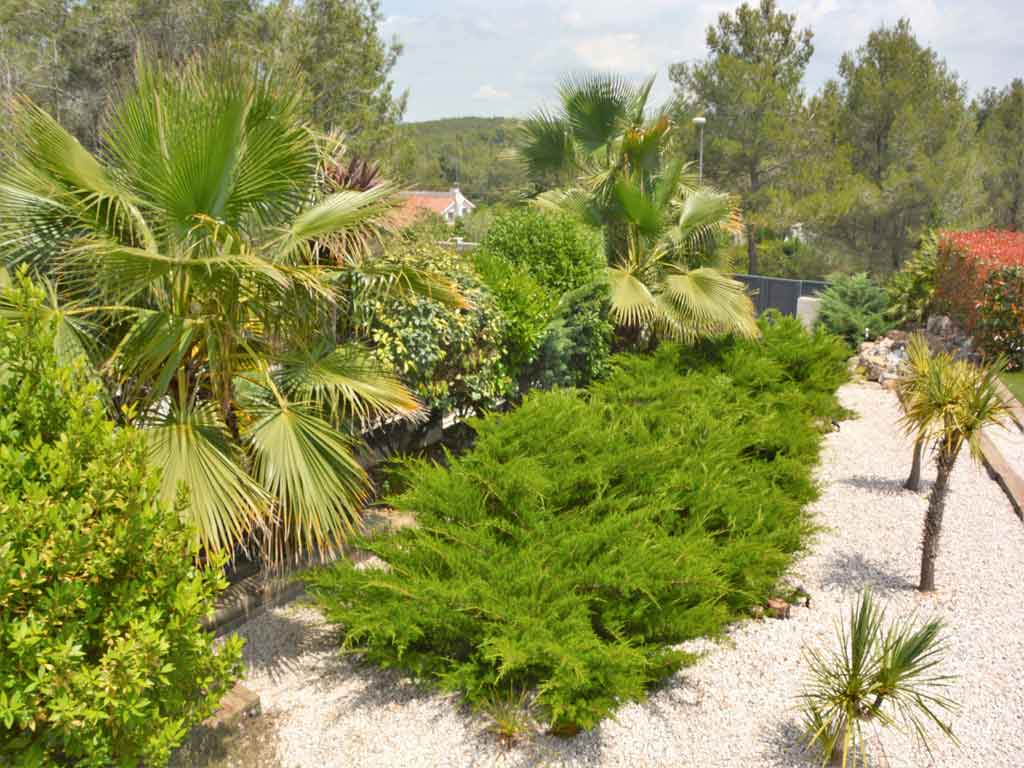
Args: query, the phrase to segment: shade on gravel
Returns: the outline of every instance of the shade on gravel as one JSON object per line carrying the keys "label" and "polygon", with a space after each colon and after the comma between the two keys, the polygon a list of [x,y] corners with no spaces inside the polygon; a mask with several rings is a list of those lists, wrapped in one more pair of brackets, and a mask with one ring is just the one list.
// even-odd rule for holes
{"label": "shade on gravel", "polygon": [[686,647],[708,652],[702,660],[672,677],[644,703],[628,704],[594,730],[568,740],[539,734],[508,750],[486,731],[486,720],[468,714],[455,698],[422,690],[398,676],[337,656],[338,639],[313,608],[295,605],[274,609],[242,627],[250,670],[246,684],[259,694],[276,727],[280,766],[386,768],[437,766],[604,766],[678,768],[808,766],[816,764],[802,750],[795,702],[805,678],[801,657],[804,645],[833,643],[834,623],[864,586],[873,586],[891,618],[916,611],[922,616],[938,615],[948,623],[950,650],[945,671],[960,676],[952,695],[963,705],[952,721],[961,746],[935,737],[931,759],[900,734],[886,734],[871,744],[879,766],[1007,767],[1024,765],[1024,585],[1024,528],[997,485],[964,455],[953,474],[937,571],[939,592],[927,597],[916,592],[921,527],[934,468],[928,468],[920,495],[901,489],[912,448],[896,428],[899,412],[895,396],[873,384],[849,384],[839,392],[843,404],[860,415],[828,436],[818,474],[823,496],[810,510],[823,530],[791,576],[811,594],[811,608],[794,608],[790,620],[743,621],[721,642],[698,641]]}

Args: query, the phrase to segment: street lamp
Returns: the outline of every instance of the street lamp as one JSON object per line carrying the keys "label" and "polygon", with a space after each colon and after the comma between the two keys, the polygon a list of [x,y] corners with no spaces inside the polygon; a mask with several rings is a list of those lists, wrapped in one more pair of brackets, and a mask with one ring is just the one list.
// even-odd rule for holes
{"label": "street lamp", "polygon": [[706,122],[706,118],[703,116],[698,116],[693,118],[693,123],[699,127],[700,134],[699,151],[699,183],[702,184],[703,162],[703,146],[704,126]]}

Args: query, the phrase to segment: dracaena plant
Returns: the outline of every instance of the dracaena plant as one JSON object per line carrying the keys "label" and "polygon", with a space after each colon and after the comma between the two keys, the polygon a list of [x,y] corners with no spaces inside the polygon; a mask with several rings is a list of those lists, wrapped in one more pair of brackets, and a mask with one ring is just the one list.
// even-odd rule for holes
{"label": "dracaena plant", "polygon": [[716,262],[713,247],[719,238],[740,232],[740,215],[732,197],[700,184],[682,160],[669,158],[667,149],[674,126],[665,114],[650,114],[647,105],[653,78],[637,87],[615,76],[597,75],[562,82],[559,108],[554,112],[538,112],[523,124],[520,155],[537,182],[557,178],[563,185],[539,196],[536,202],[542,207],[567,212],[603,230],[613,318],[619,325],[636,330],[652,330],[666,337],[689,340],[730,332],[750,337],[757,334],[752,303],[740,283],[727,275],[730,265]]}
{"label": "dracaena plant", "polygon": [[[368,481],[354,454],[360,424],[370,419],[418,413],[419,401],[346,334],[348,276],[356,270],[378,290],[422,290],[456,303],[461,299],[448,284],[410,266],[381,265],[369,247],[392,205],[394,187],[381,181],[360,189],[324,190],[325,142],[301,121],[296,87],[224,59],[167,70],[138,61],[136,84],[109,114],[100,151],[93,156],[48,113],[24,98],[13,104],[8,164],[0,180],[0,257],[7,266],[24,269],[48,287],[62,356],[86,356],[93,364],[115,417],[143,428],[167,499],[186,489],[185,513],[206,550],[228,550],[256,540],[279,557],[323,550],[337,544],[356,523]],[[11,318],[21,311],[9,295],[2,310]]]}
{"label": "dracaena plant", "polygon": [[869,590],[865,590],[850,611],[847,620],[837,622],[838,648],[829,650],[809,649],[806,655],[810,680],[801,698],[808,745],[819,750],[823,765],[867,766],[869,758],[865,732],[865,726],[891,727],[910,732],[930,751],[928,736],[930,727],[955,740],[951,726],[943,719],[958,707],[946,694],[953,680],[938,669],[946,649],[942,637],[942,623],[936,620],[918,623],[911,618],[886,623],[884,610]]}

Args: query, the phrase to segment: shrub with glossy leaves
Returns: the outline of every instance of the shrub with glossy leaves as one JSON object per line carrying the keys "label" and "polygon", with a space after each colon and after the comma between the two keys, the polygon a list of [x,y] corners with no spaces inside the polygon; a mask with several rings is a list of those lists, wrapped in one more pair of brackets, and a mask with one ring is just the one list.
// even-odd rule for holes
{"label": "shrub with glossy leaves", "polygon": [[451,279],[469,304],[469,308],[458,308],[421,295],[360,295],[356,305],[365,323],[375,354],[381,362],[395,370],[432,411],[469,413],[489,408],[512,391],[512,381],[506,367],[505,348],[506,321],[496,301],[467,258],[450,249],[432,242],[419,240],[393,245],[387,259],[396,263],[405,262]]}
{"label": "shrub with glossy leaves", "polygon": [[482,244],[483,248],[515,265],[524,267],[544,286],[558,295],[590,283],[604,266],[600,234],[566,215],[542,211],[531,208],[520,208],[501,215],[492,223]]}
{"label": "shrub with glossy leaves", "polygon": [[[386,570],[358,570],[347,561],[309,575],[309,586],[330,620],[344,629],[344,646],[383,666],[400,668],[429,683],[462,693],[471,705],[486,709],[509,691],[536,691],[532,700],[557,733],[592,727],[623,703],[635,699],[690,658],[673,647],[686,639],[717,633],[768,596],[811,528],[802,508],[816,495],[812,472],[822,435],[815,425],[839,407],[820,388],[843,380],[845,355],[822,354],[825,336],[810,337],[789,319],[766,331],[764,342],[744,341],[719,350],[719,358],[694,369],[679,347],[665,343],[652,357],[616,357],[617,372],[588,391],[562,390],[531,394],[515,412],[474,421],[478,436],[474,449],[442,467],[418,460],[406,465],[406,491],[392,503],[416,514],[419,525],[388,537],[359,542],[391,566]],[[824,357],[823,369],[812,371],[815,357]]]}
{"label": "shrub with glossy leaves", "polygon": [[99,391],[79,368],[61,368],[55,363],[53,332],[38,295],[23,283],[21,308],[28,307],[28,318],[17,325],[0,322],[0,764],[26,768],[44,765],[92,767],[162,765],[192,726],[208,716],[241,671],[241,641],[229,640],[216,651],[199,621],[213,609],[213,598],[225,585],[217,567],[198,569],[193,563],[192,539],[174,511],[158,503],[159,483],[146,461],[146,442],[134,428],[116,427],[104,418]]}

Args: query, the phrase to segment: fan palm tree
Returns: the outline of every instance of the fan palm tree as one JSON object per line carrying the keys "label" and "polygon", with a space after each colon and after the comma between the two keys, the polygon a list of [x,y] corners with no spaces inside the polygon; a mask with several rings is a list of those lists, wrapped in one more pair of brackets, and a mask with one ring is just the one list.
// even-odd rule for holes
{"label": "fan palm tree", "polygon": [[934,443],[937,469],[937,477],[929,497],[922,539],[922,554],[919,589],[932,592],[935,588],[935,566],[938,552],[949,479],[962,448],[966,443],[973,458],[981,459],[980,439],[983,429],[1003,423],[1010,411],[998,388],[998,375],[1003,367],[1001,362],[980,369],[967,361],[957,360],[945,352],[931,357],[918,382],[908,393],[903,420],[905,430],[923,444]]}
{"label": "fan palm tree", "polygon": [[560,89],[561,107],[555,112],[538,112],[523,125],[520,154],[534,180],[560,179],[568,184],[538,197],[539,206],[569,213],[603,230],[614,320],[637,331],[646,327],[668,337],[689,340],[728,332],[753,337],[757,332],[752,304],[742,285],[715,267],[730,267],[713,261],[713,247],[720,235],[740,232],[740,216],[732,197],[698,184],[684,161],[667,159],[666,150],[673,126],[665,114],[648,115],[647,103],[654,78],[636,87],[615,76],[598,75],[564,81]]}
{"label": "fan palm tree", "polygon": [[[105,383],[115,418],[144,426],[168,501],[185,489],[182,513],[193,523],[199,547],[231,551],[240,543],[257,540],[278,556],[328,550],[354,526],[367,491],[367,476],[353,454],[359,425],[371,419],[417,414],[419,402],[363,348],[340,335],[336,318],[345,316],[345,275],[357,269],[383,290],[399,287],[433,290],[449,301],[459,300],[447,286],[411,269],[380,267],[367,247],[392,203],[394,188],[385,182],[364,190],[325,191],[323,142],[301,121],[296,87],[225,61],[194,63],[176,72],[138,62],[136,84],[109,116],[99,156],[88,152],[46,112],[24,98],[14,102],[10,161],[0,180],[0,259],[50,285],[64,357],[87,356]],[[2,309],[10,317],[20,311],[8,301]]]}

